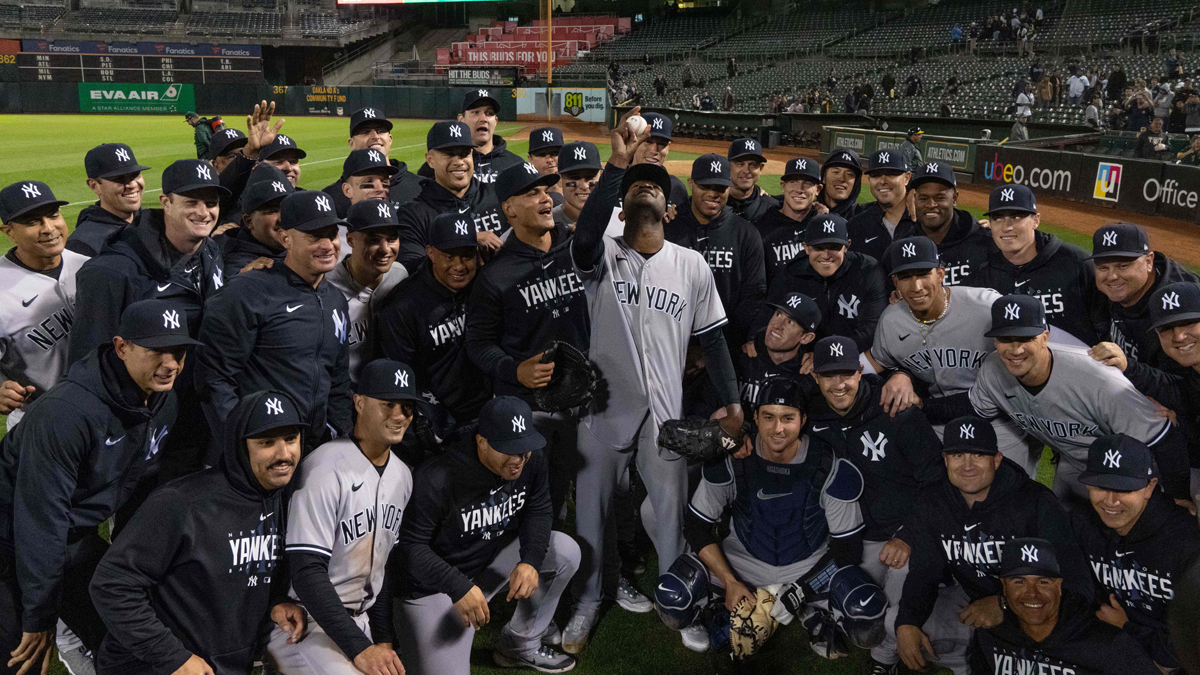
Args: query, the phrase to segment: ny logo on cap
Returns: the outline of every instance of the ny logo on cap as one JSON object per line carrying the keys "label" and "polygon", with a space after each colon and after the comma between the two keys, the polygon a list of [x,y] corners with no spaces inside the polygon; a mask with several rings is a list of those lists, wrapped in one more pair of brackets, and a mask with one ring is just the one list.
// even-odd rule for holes
{"label": "ny logo on cap", "polygon": [[744,144],[744,149],[749,150],[756,150],[756,142],[753,140],[746,140]]}
{"label": "ny logo on cap", "polygon": [[1122,456],[1120,452],[1114,449],[1111,449],[1106,451],[1103,463],[1105,467],[1112,469],[1119,469]]}
{"label": "ny logo on cap", "polygon": [[807,163],[805,159],[797,159],[794,167],[798,170],[805,170],[807,167]]}
{"label": "ny logo on cap", "polygon": [[653,129],[660,130],[663,128],[663,119],[658,117],[653,119],[651,126]]}
{"label": "ny logo on cap", "polygon": [[372,118],[372,119],[377,117],[376,111],[372,108],[364,108],[363,113],[365,118]]}
{"label": "ny logo on cap", "polygon": [[197,164],[197,177],[206,180],[211,180],[211,172],[207,164]]}
{"label": "ny logo on cap", "polygon": [[180,326],[180,322],[179,315],[177,310],[166,310],[162,315],[164,322],[164,327],[170,329],[178,329]]}
{"label": "ny logo on cap", "polygon": [[269,415],[278,415],[283,414],[283,410],[282,401],[276,397],[271,397],[266,400],[266,408]]}
{"label": "ny logo on cap", "polygon": [[379,204],[377,209],[379,217],[382,218],[387,219],[391,218],[391,213],[390,206],[385,203]]}
{"label": "ny logo on cap", "polygon": [[128,150],[123,148],[119,148],[115,150],[115,155],[118,160],[123,162],[127,162],[131,161],[131,156]]}
{"label": "ny logo on cap", "polygon": [[1115,246],[1117,243],[1117,234],[1115,231],[1106,232],[1103,236],[1102,246]]}
{"label": "ny logo on cap", "polygon": [[718,160],[713,160],[710,165],[710,170],[714,173],[721,173],[721,162]]}
{"label": "ny logo on cap", "polygon": [[336,309],[332,309],[332,319],[334,323],[334,330],[335,336],[339,341],[339,343],[345,343],[346,340],[347,318]]}
{"label": "ny logo on cap", "polygon": [[479,97],[490,97],[488,90],[484,89],[479,89],[477,93]]}
{"label": "ny logo on cap", "polygon": [[554,140],[554,136],[553,131],[549,130],[545,130],[542,134],[542,138],[543,142],[551,142]]}
{"label": "ny logo on cap", "polygon": [[830,345],[830,356],[843,357],[843,347],[841,343],[835,342]]}
{"label": "ny logo on cap", "polygon": [[327,196],[317,196],[314,201],[315,206],[320,210],[324,212],[328,212],[332,211],[331,202]]}
{"label": "ny logo on cap", "polygon": [[526,428],[526,422],[522,415],[515,415],[512,419],[512,431],[515,433],[523,433]]}
{"label": "ny logo on cap", "polygon": [[1010,303],[1006,305],[1004,318],[1007,320],[1015,320],[1019,319],[1019,306],[1015,303]]}
{"label": "ny logo on cap", "polygon": [[975,439],[975,430],[973,424],[965,424],[961,427],[960,432],[961,438],[966,439]]}
{"label": "ny logo on cap", "polygon": [[396,386],[405,387],[409,387],[408,377],[408,373],[402,369],[398,369],[395,373],[395,377],[394,384]]}
{"label": "ny logo on cap", "polygon": [[580,146],[574,149],[574,156],[575,160],[582,161],[587,160],[587,153],[585,147]]}
{"label": "ny logo on cap", "polygon": [[451,137],[457,138],[461,138],[462,134],[462,127],[456,124],[452,124],[449,128],[450,133]]}
{"label": "ny logo on cap", "polygon": [[1039,561],[1039,553],[1037,549],[1034,545],[1022,546],[1021,554],[1023,562],[1032,563]]}
{"label": "ny logo on cap", "polygon": [[881,152],[879,156],[879,161],[882,163],[890,163],[890,154],[886,152]]}
{"label": "ny logo on cap", "polygon": [[869,456],[871,461],[875,462],[879,461],[885,457],[885,450],[888,440],[881,431],[876,438],[872,441],[868,431],[864,431],[860,438],[863,443],[863,457]]}
{"label": "ny logo on cap", "polygon": [[27,199],[30,199],[41,196],[41,192],[37,185],[30,183],[26,183],[21,188],[22,191]]}
{"label": "ny logo on cap", "polygon": [[532,164],[528,163],[524,163],[524,167],[527,172],[532,175],[538,175],[539,173],[537,169]]}
{"label": "ny logo on cap", "polygon": [[375,150],[369,150],[368,155],[369,159],[374,162],[381,162],[382,158],[381,154]]}
{"label": "ny logo on cap", "polygon": [[287,193],[287,189],[283,183],[278,181],[272,181],[272,187],[276,192],[281,193]]}
{"label": "ny logo on cap", "polygon": [[287,146],[291,146],[292,142],[290,138],[284,135],[277,135],[277,141],[280,145]]}
{"label": "ny logo on cap", "polygon": [[793,295],[786,299],[786,303],[789,307],[794,308],[798,307],[802,302],[802,298],[798,295]]}
{"label": "ny logo on cap", "polygon": [[903,257],[915,257],[915,243],[907,243],[902,245],[902,253]]}
{"label": "ny logo on cap", "polygon": [[455,226],[456,234],[464,236],[468,234],[468,222],[461,220],[455,221]]}
{"label": "ny logo on cap", "polygon": [[[239,132],[234,129],[226,129],[225,134],[227,138],[236,138]],[[125,158],[128,162],[128,155],[127,152]]]}
{"label": "ny logo on cap", "polygon": [[1179,296],[1177,292],[1173,292],[1164,295],[1162,299],[1162,310],[1178,309],[1180,306]]}
{"label": "ny logo on cap", "polygon": [[823,221],[823,231],[827,233],[831,233],[835,232],[835,222],[828,220]]}
{"label": "ny logo on cap", "polygon": [[935,162],[926,164],[926,173],[937,173],[939,169],[939,165]]}
{"label": "ny logo on cap", "polygon": [[1000,195],[1002,201],[1009,202],[1013,201],[1015,198],[1015,191],[1011,187],[1006,189],[1002,189]]}

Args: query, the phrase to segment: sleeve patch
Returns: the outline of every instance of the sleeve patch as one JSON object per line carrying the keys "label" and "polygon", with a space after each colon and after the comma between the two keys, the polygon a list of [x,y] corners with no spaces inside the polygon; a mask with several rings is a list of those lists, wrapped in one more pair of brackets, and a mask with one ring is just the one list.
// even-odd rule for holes
{"label": "sleeve patch", "polygon": [[859,471],[852,463],[845,459],[838,459],[835,463],[830,477],[826,483],[825,492],[830,498],[844,502],[856,501],[861,495],[864,487],[863,477]]}

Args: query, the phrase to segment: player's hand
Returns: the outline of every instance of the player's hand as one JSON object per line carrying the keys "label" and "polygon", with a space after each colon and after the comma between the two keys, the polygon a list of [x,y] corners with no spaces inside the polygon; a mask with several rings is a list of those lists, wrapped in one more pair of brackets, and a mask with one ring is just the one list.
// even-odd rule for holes
{"label": "player's hand", "polygon": [[754,341],[752,340],[742,345],[742,352],[751,358],[757,358],[757,352]]}
{"label": "player's hand", "polygon": [[1164,406],[1152,397],[1147,397],[1155,406],[1157,416],[1167,419],[1174,425],[1178,425],[1177,416],[1176,412]]}
{"label": "player's hand", "polygon": [[757,601],[756,593],[752,591],[737,579],[731,579],[727,581],[725,601],[725,606],[728,611],[732,612],[736,611],[738,604],[744,599],[748,600],[750,605],[754,606]]}
{"label": "player's hand", "polygon": [[896,627],[897,650],[906,667],[914,671],[922,671],[928,666],[928,659],[937,660],[938,657],[928,637],[919,627],[912,625],[901,625]]}
{"label": "player's hand", "polygon": [[1089,350],[1089,354],[1093,359],[1106,365],[1116,367],[1122,372],[1126,370],[1128,363],[1126,356],[1122,349],[1114,343],[1110,342],[1100,342]]}
{"label": "player's hand", "polygon": [[888,301],[889,305],[895,304],[904,300],[902,293],[898,290],[893,290],[889,296]]}
{"label": "player's hand", "polygon": [[638,135],[634,135],[626,122],[631,116],[640,115],[641,106],[635,106],[621,117],[616,128],[610,134],[611,152],[609,161],[613,166],[624,169],[631,164],[638,148],[651,135],[649,126]]}
{"label": "player's hand", "polygon": [[829,210],[827,206],[823,203],[817,202],[814,208],[816,215],[821,215],[828,214]]}
{"label": "player's hand", "polygon": [[807,375],[813,373],[813,352],[807,352],[801,356],[801,364],[798,372],[801,375]]}
{"label": "player's hand", "polygon": [[11,658],[7,664],[7,668],[12,668],[24,662],[15,675],[22,675],[31,672],[33,668],[40,665],[40,675],[48,675],[52,651],[50,648],[54,641],[54,630],[36,633],[23,632],[21,642],[10,654]]}
{"label": "player's hand", "polygon": [[1117,599],[1114,594],[1110,594],[1108,603],[1101,603],[1096,614],[1097,618],[1120,629],[1128,622],[1128,617],[1126,611]]}
{"label": "player's hand", "polygon": [[483,231],[477,232],[477,243],[482,246],[487,248],[492,251],[498,250],[503,244],[502,240],[492,231],[485,230]]}
{"label": "player's hand", "polygon": [[892,417],[911,406],[920,404],[920,399],[913,390],[911,379],[905,373],[897,373],[890,378],[882,389],[880,402],[886,412]]}
{"label": "player's hand", "polygon": [[544,352],[535,355],[518,364],[517,377],[520,384],[531,389],[544,387],[550,382],[554,369],[554,362],[542,363]]}
{"label": "player's hand", "polygon": [[242,153],[247,159],[256,160],[260,149],[274,141],[285,121],[281,117],[272,126],[271,118],[275,110],[275,103],[263,100],[260,104],[256,104],[252,113],[247,116],[247,143],[244,147]]}
{"label": "player's hand", "polygon": [[251,270],[272,268],[274,260],[268,257],[259,257],[246,265],[242,268],[239,273],[244,273]]}
{"label": "player's hand", "polygon": [[[677,215],[677,206],[674,204],[668,204],[666,210],[663,220],[664,224],[672,221]],[[671,195],[667,195],[668,198]]]}
{"label": "player's hand", "polygon": [[743,433],[742,428],[744,420],[744,413],[739,402],[725,406],[725,415],[719,419],[719,424],[722,429],[731,436],[739,440],[743,438]]}
{"label": "player's hand", "polygon": [[173,672],[172,675],[215,675],[213,669],[209,666],[205,660],[197,655],[192,654],[186,662],[178,669]]}
{"label": "player's hand", "polygon": [[990,230],[990,220],[986,218],[982,218],[977,221],[981,228],[988,229]]}
{"label": "player's hand", "polygon": [[1173,499],[1176,504],[1184,508],[1189,512],[1191,516],[1196,517],[1198,513],[1196,505],[1191,500],[1179,498],[1180,499]]}
{"label": "player's hand", "polygon": [[8,414],[23,407],[27,396],[32,394],[37,390],[32,385],[23,387],[14,381],[6,380],[0,386],[0,414]]}
{"label": "player's hand", "polygon": [[375,644],[360,652],[353,660],[353,666],[366,675],[404,675],[405,671],[399,657],[390,644]]}
{"label": "player's hand", "polygon": [[998,596],[989,596],[974,602],[959,611],[959,620],[965,625],[982,629],[991,628],[1003,622],[1003,611],[1000,606]]}
{"label": "player's hand", "polygon": [[916,190],[908,190],[906,196],[906,206],[909,218],[916,223],[920,222],[917,217],[916,196]]}
{"label": "player's hand", "polygon": [[221,224],[217,226],[211,231],[209,236],[212,237],[222,234],[231,229],[234,229],[238,227],[236,223],[230,222],[226,222],[228,223]]}
{"label": "player's hand", "polygon": [[539,584],[539,573],[533,566],[526,563],[518,563],[510,573],[509,590],[507,597],[507,601],[519,600],[531,597],[538,588]]}
{"label": "player's hand", "polygon": [[879,561],[884,564],[894,569],[901,569],[908,562],[911,552],[911,548],[907,543],[900,539],[893,537],[881,548],[879,555]]}
{"label": "player's hand", "polygon": [[270,618],[282,632],[289,633],[287,644],[296,644],[303,638],[306,630],[306,615],[304,610],[292,603],[281,603],[271,608]]}
{"label": "player's hand", "polygon": [[477,630],[490,621],[490,613],[486,598],[478,586],[474,586],[458,601],[453,604],[458,612],[465,626],[471,626]]}

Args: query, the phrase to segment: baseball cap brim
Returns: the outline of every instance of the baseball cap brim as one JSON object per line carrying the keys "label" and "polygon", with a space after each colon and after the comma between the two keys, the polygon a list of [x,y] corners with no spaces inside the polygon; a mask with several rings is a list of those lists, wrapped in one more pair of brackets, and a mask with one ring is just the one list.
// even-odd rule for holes
{"label": "baseball cap brim", "polygon": [[1009,327],[994,328],[986,332],[983,336],[988,338],[1005,337],[1035,337],[1048,330],[1044,327],[1022,326],[1007,326]]}
{"label": "baseball cap brim", "polygon": [[1023,565],[1004,572],[1000,574],[1000,578],[1007,578],[1019,576],[1040,576],[1048,578],[1062,578],[1062,574],[1052,574],[1047,568],[1031,565]]}
{"label": "baseball cap brim", "polygon": [[897,167],[888,166],[869,168],[863,171],[865,174],[870,175],[886,171],[892,171],[901,174],[910,172]]}
{"label": "baseball cap brim", "polygon": [[141,338],[124,338],[129,342],[141,347],[154,350],[172,347],[185,346],[200,346],[204,344],[185,335],[160,335]]}
{"label": "baseball cap brim", "polygon": [[454,148],[474,148],[474,146],[469,138],[450,138],[446,142],[436,145],[427,147],[427,150],[444,150]]}
{"label": "baseball cap brim", "polygon": [[383,118],[368,118],[362,120],[352,127],[349,134],[352,136],[356,135],[361,127],[368,124],[386,125],[386,131],[390,132],[393,128],[393,123]]}
{"label": "baseball cap brim", "polygon": [[336,216],[327,216],[306,222],[290,228],[286,227],[283,229],[292,229],[304,232],[310,232],[337,225],[345,226],[349,227],[348,222]]}
{"label": "baseball cap brim", "polygon": [[540,433],[535,430],[533,432],[519,438],[493,441],[489,439],[488,441],[492,448],[503,454],[515,456],[541,449],[546,445],[546,440]]}
{"label": "baseball cap brim", "polygon": [[809,241],[807,240],[803,242],[809,246],[830,243],[836,243],[844,245],[849,245],[849,240],[835,236],[823,236]]}
{"label": "baseball cap brim", "polygon": [[1138,252],[1124,251],[1108,251],[1106,252],[1094,253],[1086,258],[1088,260],[1092,260],[1100,258],[1128,258],[1132,259],[1142,257],[1150,253],[1149,251]]}
{"label": "baseball cap brim", "polygon": [[195,184],[191,184],[175,188],[168,194],[178,194],[185,195],[192,192],[208,189],[214,189],[226,195],[232,194],[230,190],[223,185],[206,183],[199,183]]}
{"label": "baseball cap brim", "polygon": [[939,262],[923,261],[915,261],[908,263],[902,264],[891,270],[889,274],[893,275],[912,270],[928,270],[935,269],[941,266]]}
{"label": "baseball cap brim", "polygon": [[208,154],[210,160],[220,156],[232,150],[244,147],[248,144],[248,138],[243,137],[234,139],[224,145],[216,146],[211,146]]}
{"label": "baseball cap brim", "polygon": [[998,449],[981,448],[976,446],[972,446],[963,444],[957,444],[952,446],[944,447],[941,451],[942,454],[967,453],[990,456],[993,456],[999,453]]}
{"label": "baseball cap brim", "polygon": [[1191,322],[1200,321],[1200,312],[1182,312],[1161,317],[1156,321],[1152,322],[1146,332],[1153,332],[1158,328],[1165,325],[1187,321]]}
{"label": "baseball cap brim", "polygon": [[398,167],[389,163],[385,166],[372,166],[361,169],[354,173],[348,174],[348,176],[360,175],[373,172],[385,173],[390,176],[394,175],[399,172]]}
{"label": "baseball cap brim", "polygon": [[58,206],[68,205],[69,202],[58,200],[51,200],[31,205],[23,208],[13,213],[6,216],[3,220],[5,222],[12,222],[22,215],[31,211],[51,205]]}
{"label": "baseball cap brim", "polygon": [[435,243],[431,242],[430,245],[442,252],[449,252],[457,249],[470,248],[477,248],[482,246],[475,237],[457,237],[455,238]]}
{"label": "baseball cap brim", "polygon": [[150,167],[138,164],[125,166],[105,172],[96,176],[93,176],[94,179],[106,179],[118,176],[149,170],[152,168]]}
{"label": "baseball cap brim", "polygon": [[503,201],[512,197],[521,195],[536,187],[544,185],[548,187],[556,184],[562,179],[558,173],[541,175],[523,186],[519,189],[506,197]]}
{"label": "baseball cap brim", "polygon": [[702,186],[717,186],[728,187],[732,186],[731,180],[719,177],[708,177],[700,179],[692,178],[694,184]]}
{"label": "baseball cap brim", "polygon": [[260,154],[259,159],[263,160],[268,159],[281,152],[289,151],[297,153],[299,159],[303,159],[307,157],[307,153],[298,147],[292,146],[281,146],[274,148],[268,153]]}
{"label": "baseball cap brim", "polygon": [[953,189],[957,189],[957,185],[946,180],[938,176],[931,175],[914,178],[909,182],[907,189],[909,190],[913,190],[922,185],[929,182],[936,182],[951,188]]}
{"label": "baseball cap brim", "polygon": [[814,366],[813,371],[818,373],[854,371],[861,369],[861,364],[856,360],[852,361],[838,361],[829,363],[825,363],[819,366]]}
{"label": "baseball cap brim", "polygon": [[663,191],[665,197],[670,198],[671,184],[670,175],[664,167],[654,164],[637,164],[628,169],[622,179],[621,190],[622,200],[636,182],[647,181],[656,183]]}
{"label": "baseball cap brim", "polygon": [[765,163],[767,160],[763,155],[752,152],[744,152],[739,154],[734,155],[727,158],[730,162],[746,160],[747,159],[753,159]]}
{"label": "baseball cap brim", "polygon": [[1079,480],[1082,484],[1102,489],[1127,492],[1143,489],[1149,484],[1149,477],[1142,478],[1091,471],[1084,471],[1079,476]]}
{"label": "baseball cap brim", "polygon": [[462,112],[479,107],[484,103],[490,103],[498,113],[500,109],[500,105],[497,99],[488,96],[486,97],[480,97],[473,100],[469,107],[464,107]]}
{"label": "baseball cap brim", "polygon": [[348,232],[360,232],[392,228],[393,229],[399,229],[400,225],[395,222],[390,223],[386,222],[373,223],[364,225],[355,225],[347,220],[347,228]]}
{"label": "baseball cap brim", "polygon": [[1013,212],[1029,214],[1033,214],[1037,213],[1036,209],[1014,206],[1006,206],[993,210],[986,211],[984,215],[989,217],[996,213],[1007,212]]}

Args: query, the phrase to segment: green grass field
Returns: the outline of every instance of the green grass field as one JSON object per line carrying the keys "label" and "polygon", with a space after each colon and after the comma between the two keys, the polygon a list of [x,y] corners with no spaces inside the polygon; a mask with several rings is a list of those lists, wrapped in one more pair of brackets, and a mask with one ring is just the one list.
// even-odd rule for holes
{"label": "green grass field", "polygon": [[[162,169],[176,159],[195,156],[191,130],[180,117],[144,116],[28,116],[0,116],[0,133],[5,139],[5,149],[0,167],[0,187],[21,180],[41,180],[50,185],[58,198],[71,202],[62,212],[73,229],[78,212],[95,199],[86,185],[82,159],[88,149],[103,142],[127,142],[140,162],[153,168],[146,172],[146,206],[156,206]],[[705,657],[684,649],[677,634],[664,627],[655,614],[634,615],[614,607],[600,622],[575,672],[600,675],[711,673]],[[347,120],[328,118],[290,118],[282,128],[309,154],[302,166],[301,187],[317,190],[338,178],[346,152]],[[869,659],[861,652],[839,661],[823,661],[809,650],[804,630],[796,624],[782,629],[769,643],[754,664],[759,673],[823,673],[843,675],[867,672]],[[422,163],[429,121],[396,120],[391,157],[407,162],[413,171]],[[491,649],[497,631],[513,610],[502,598],[492,603],[493,623],[478,635],[472,657],[473,673],[511,672],[492,666]],[[1090,238],[1044,222],[1042,228],[1071,242],[1090,248]],[[779,194],[779,175],[764,176],[760,184],[772,194]],[[638,581],[639,588],[651,592],[656,582],[654,572],[647,572]],[[501,122],[497,131],[503,136],[525,125]],[[1052,469],[1044,457],[1038,478],[1048,483]],[[510,142],[509,149],[524,157],[528,142]],[[673,151],[671,160],[692,160],[698,154]],[[6,251],[12,244],[0,233],[0,252]],[[236,115],[226,115],[226,122],[243,128]],[[56,660],[53,674],[66,675],[66,671]],[[868,190],[864,188],[861,201],[872,201]],[[610,148],[601,146],[601,153],[606,159]],[[652,558],[648,568],[657,569]]]}

